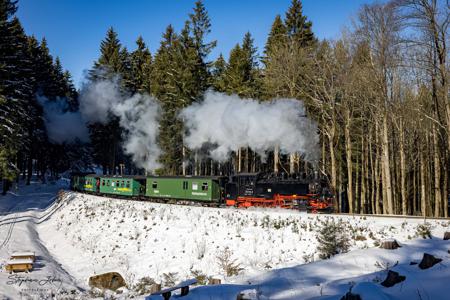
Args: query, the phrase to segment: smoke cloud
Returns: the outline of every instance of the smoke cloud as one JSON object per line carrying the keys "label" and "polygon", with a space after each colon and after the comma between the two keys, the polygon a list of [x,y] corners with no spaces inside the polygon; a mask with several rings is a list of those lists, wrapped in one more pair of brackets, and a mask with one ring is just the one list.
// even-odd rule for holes
{"label": "smoke cloud", "polygon": [[85,123],[79,111],[75,112],[69,111],[68,104],[64,98],[58,98],[54,101],[50,101],[44,96],[37,96],[37,100],[43,108],[44,112],[44,119],[49,139],[52,142],[61,144],[65,142],[73,142],[78,139],[82,142],[89,142],[89,133]]}
{"label": "smoke cloud", "polygon": [[309,159],[314,159],[317,154],[318,137],[316,124],[305,116],[305,110],[302,102],[294,99],[277,99],[263,103],[253,99],[242,99],[235,95],[229,96],[224,94],[208,91],[203,102],[194,104],[184,109],[180,115],[183,120],[187,130],[185,142],[190,149],[199,149],[208,145],[209,155],[215,160],[224,161],[228,158],[231,151],[235,151],[241,147],[249,147],[264,158],[266,150],[274,150],[277,145],[282,153],[291,153],[298,152],[304,155]]}
{"label": "smoke cloud", "polygon": [[150,171],[160,167],[160,165],[157,160],[161,152],[160,148],[157,144],[157,137],[159,133],[159,122],[158,117],[160,113],[160,109],[158,101],[149,95],[135,94],[131,96],[121,93],[120,88],[120,79],[117,77],[110,80],[101,80],[87,83],[83,87],[80,93],[80,109],[81,113],[86,120],[91,123],[96,122],[105,123],[113,116],[119,117],[120,125],[125,130],[124,135],[125,140],[123,145],[125,152],[131,156],[136,165]]}

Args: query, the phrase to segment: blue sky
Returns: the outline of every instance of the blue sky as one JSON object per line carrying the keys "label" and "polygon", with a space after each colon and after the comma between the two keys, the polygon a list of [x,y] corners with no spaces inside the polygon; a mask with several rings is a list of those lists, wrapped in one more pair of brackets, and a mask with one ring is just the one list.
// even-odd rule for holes
{"label": "blue sky", "polygon": [[[168,24],[172,24],[177,30],[181,29],[193,7],[195,0],[19,0],[19,9],[17,14],[23,25],[27,34],[33,34],[39,39],[46,36],[52,56],[60,56],[64,68],[71,72],[77,85],[82,81],[83,71],[90,68],[99,55],[99,46],[109,26],[113,26],[118,33],[122,44],[132,51],[135,47],[134,41],[141,34],[153,54],[158,49],[161,36]],[[241,41],[245,32],[250,31],[259,50],[263,49],[271,24],[277,14],[284,15],[292,0],[204,0],[212,22],[212,32],[208,38],[218,40],[218,45],[211,54],[211,59],[216,58],[221,51],[227,58],[230,50],[235,44]],[[313,23],[313,30],[320,39],[338,37],[343,26],[350,24],[350,17],[355,15],[360,5],[373,1],[369,0],[302,0],[304,13]]]}

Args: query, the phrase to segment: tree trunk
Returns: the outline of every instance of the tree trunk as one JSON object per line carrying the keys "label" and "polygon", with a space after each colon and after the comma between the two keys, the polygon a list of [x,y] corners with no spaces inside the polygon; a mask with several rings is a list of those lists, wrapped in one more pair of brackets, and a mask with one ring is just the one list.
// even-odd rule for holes
{"label": "tree trunk", "polygon": [[241,173],[242,171],[242,150],[240,147],[238,150],[237,160],[238,158],[237,166],[238,164],[238,173]]}
{"label": "tree trunk", "polygon": [[289,172],[290,174],[294,174],[295,172],[295,153],[290,153],[289,158]]}
{"label": "tree trunk", "polygon": [[400,182],[401,196],[401,200],[402,214],[405,215],[407,214],[407,201],[406,180],[406,170],[405,153],[404,146],[405,140],[404,135],[403,122],[401,119],[400,123],[399,136],[400,152],[399,150],[400,160]]}
{"label": "tree trunk", "polygon": [[426,184],[425,180],[426,180],[425,172],[426,168],[425,167],[424,154],[422,149],[421,148],[420,155],[420,190],[421,210],[422,216],[426,217],[427,216],[426,189]]}
{"label": "tree trunk", "polygon": [[347,175],[348,179],[347,188],[347,195],[349,207],[349,213],[354,213],[353,187],[352,168],[352,149],[350,133],[350,115],[348,110],[346,113],[346,120],[344,128],[345,142],[346,157],[347,167]]}
{"label": "tree trunk", "polygon": [[276,146],[274,150],[274,167],[273,169],[275,174],[278,174],[279,170],[279,146]]}
{"label": "tree trunk", "polygon": [[333,135],[327,135],[328,139],[330,153],[331,167],[331,175],[330,173],[331,179],[331,184],[332,192],[335,196],[333,200],[334,202],[333,204],[338,213],[339,211],[340,213],[339,197],[338,199],[337,190],[337,178],[336,161],[334,143],[334,139]]}
{"label": "tree trunk", "polygon": [[195,151],[194,158],[194,176],[198,176],[199,174],[199,166],[198,157],[198,153],[199,152]]}
{"label": "tree trunk", "polygon": [[394,206],[392,194],[391,178],[390,161],[389,148],[388,131],[387,112],[385,112],[383,118],[382,146],[383,150],[383,170],[384,174],[383,189],[383,193],[386,197],[386,201],[387,207],[384,211],[390,214],[394,214]]}
{"label": "tree trunk", "polygon": [[187,175],[186,170],[186,148],[183,144],[182,149],[182,175],[185,176]]}
{"label": "tree trunk", "polygon": [[28,156],[27,165],[27,172],[26,185],[30,185],[32,175],[33,167],[33,161],[31,153],[30,154],[29,158]]}
{"label": "tree trunk", "polygon": [[440,164],[439,147],[438,143],[437,130],[435,126],[433,125],[432,133],[433,141],[433,149],[434,153],[433,157],[434,163],[434,189],[435,203],[434,208],[435,208],[434,212],[434,216],[436,217],[440,217],[441,215],[441,206],[442,208],[441,199],[441,175],[440,171],[441,169]]}

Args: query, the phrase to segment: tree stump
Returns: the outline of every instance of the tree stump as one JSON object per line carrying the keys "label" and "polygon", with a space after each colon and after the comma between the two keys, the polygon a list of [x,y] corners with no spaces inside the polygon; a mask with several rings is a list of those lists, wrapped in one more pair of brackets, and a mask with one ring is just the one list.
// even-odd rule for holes
{"label": "tree stump", "polygon": [[434,256],[427,253],[424,253],[422,260],[419,264],[419,268],[422,269],[427,269],[432,267],[436,264],[442,261],[442,259],[434,257]]}
{"label": "tree stump", "polygon": [[450,240],[450,232],[445,232],[444,235],[443,240]]}
{"label": "tree stump", "polygon": [[220,285],[221,283],[221,279],[211,278],[209,281],[209,285]]}
{"label": "tree stump", "polygon": [[384,249],[388,249],[391,250],[396,249],[400,247],[401,247],[395,239],[388,239],[381,242],[380,248]]}
{"label": "tree stump", "polygon": [[161,291],[161,284],[159,283],[155,283],[151,285],[150,290],[150,294]]}
{"label": "tree stump", "polygon": [[400,282],[404,281],[407,278],[404,276],[398,274],[400,273],[393,271],[389,270],[386,279],[380,284],[383,285],[385,287],[391,287]]}
{"label": "tree stump", "polygon": [[362,298],[357,294],[352,294],[351,292],[347,292],[340,300],[362,300]]}

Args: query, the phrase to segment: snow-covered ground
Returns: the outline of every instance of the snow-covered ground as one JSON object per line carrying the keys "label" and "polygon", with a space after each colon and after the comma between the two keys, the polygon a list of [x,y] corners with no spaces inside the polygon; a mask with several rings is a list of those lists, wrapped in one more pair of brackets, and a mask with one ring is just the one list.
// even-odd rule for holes
{"label": "snow-covered ground", "polygon": [[[0,247],[0,264],[15,250],[34,250],[39,257],[40,267],[27,276],[35,277],[52,275],[62,280],[65,286],[58,291],[72,292],[72,297],[89,298],[87,281],[90,276],[111,271],[120,272],[131,289],[142,277],[149,277],[165,285],[201,275],[222,279],[222,286],[195,287],[185,299],[235,299],[240,290],[251,289],[261,299],[339,299],[353,286],[354,291],[378,292],[390,299],[446,299],[443,292],[450,277],[449,258],[450,241],[442,241],[443,232],[450,230],[448,220],[428,220],[434,238],[425,240],[417,237],[417,227],[425,221],[418,219],[310,215],[288,210],[258,209],[238,210],[162,204],[113,199],[68,192],[59,203],[51,204],[59,185],[40,187],[44,192],[35,191],[36,185],[20,192],[25,196],[8,195],[0,198],[0,212],[13,212],[0,217],[0,246],[6,236],[10,236],[6,246]],[[343,221],[345,230],[351,238],[351,251],[323,261],[318,259],[316,233],[326,218]],[[391,288],[383,288],[379,283],[386,275],[386,269],[395,265],[394,270],[407,277],[404,282]],[[443,262],[428,270],[421,270],[409,262],[420,260],[425,251],[443,258]],[[0,277],[0,293],[14,299],[21,287],[7,284],[8,274],[1,272]],[[382,239],[395,238],[404,246],[399,250],[385,250],[375,247]],[[240,270],[238,276],[228,276],[219,261],[226,255]],[[33,210],[26,209],[27,205],[22,203],[20,209],[10,203],[20,199],[29,203]],[[136,296],[133,291],[126,292],[117,298]],[[22,222],[10,222],[16,218]],[[150,299],[163,299],[155,296]]]}

